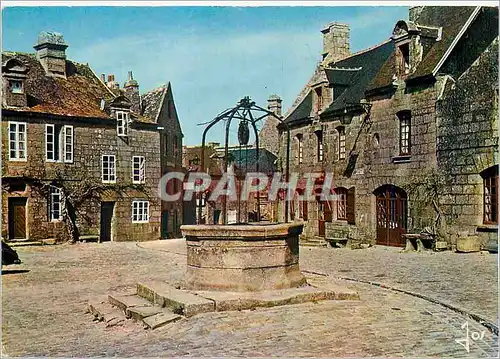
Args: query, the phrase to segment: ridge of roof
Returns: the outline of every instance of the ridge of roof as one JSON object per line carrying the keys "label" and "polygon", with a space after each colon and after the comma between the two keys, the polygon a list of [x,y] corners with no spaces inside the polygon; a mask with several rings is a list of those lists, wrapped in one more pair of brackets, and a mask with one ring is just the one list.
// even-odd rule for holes
{"label": "ridge of roof", "polygon": [[387,43],[393,41],[390,39],[391,38],[387,39],[382,42],[372,46],[365,49],[363,49],[351,54],[348,56],[342,59],[335,62],[331,62],[326,66],[330,67],[332,64],[336,64],[352,58],[353,57],[361,55],[365,53],[373,50],[386,44]]}

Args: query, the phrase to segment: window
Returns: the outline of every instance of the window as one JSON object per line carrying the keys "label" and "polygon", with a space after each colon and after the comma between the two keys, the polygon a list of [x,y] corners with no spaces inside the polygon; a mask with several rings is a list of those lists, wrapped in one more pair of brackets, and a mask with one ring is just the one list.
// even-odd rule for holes
{"label": "window", "polygon": [[173,155],[175,161],[177,159],[178,151],[178,139],[176,135],[174,135],[173,140]]}
{"label": "window", "polygon": [[493,166],[486,170],[481,174],[483,178],[484,191],[483,198],[483,224],[498,224],[498,166]]}
{"label": "window", "polygon": [[407,74],[410,72],[409,43],[407,43],[400,46],[399,45],[399,50],[400,66],[399,64],[401,74]]}
{"label": "window", "polygon": [[143,156],[135,156],[133,157],[132,166],[132,182],[137,184],[138,183],[145,183],[145,157]]}
{"label": "window", "polygon": [[113,155],[103,155],[102,158],[102,182],[105,183],[116,183],[116,177],[115,156]]}
{"label": "window", "polygon": [[49,221],[57,221],[62,220],[61,196],[61,192],[60,189],[54,186],[50,186],[49,188],[48,203],[48,217]]}
{"label": "window", "polygon": [[299,133],[296,137],[297,141],[297,160],[298,164],[304,163],[303,162],[303,136],[300,134]]}
{"label": "window", "polygon": [[402,111],[397,114],[397,116],[399,119],[399,127],[400,139],[399,143],[400,155],[410,155],[411,143],[410,138],[411,140],[411,115],[410,111]]}
{"label": "window", "polygon": [[117,127],[117,135],[125,137],[128,136],[129,117],[129,113],[128,112],[120,111],[116,111]]}
{"label": "window", "polygon": [[20,94],[21,94],[24,92],[23,87],[23,82],[20,80],[9,80],[9,89],[11,93]]}
{"label": "window", "polygon": [[46,124],[46,159],[48,162],[57,161],[63,161],[67,163],[73,163],[73,126],[69,125],[62,125]]}
{"label": "window", "polygon": [[301,216],[304,221],[307,221],[308,219],[308,203],[305,199],[303,202],[302,200]]}
{"label": "window", "polygon": [[9,122],[9,156],[10,160],[27,160],[27,147],[26,149],[27,141],[27,127],[26,123],[18,122]]}
{"label": "window", "polygon": [[335,190],[337,197],[337,219],[340,220],[347,220],[347,189],[343,188],[338,188]]}
{"label": "window", "polygon": [[317,100],[316,105],[316,112],[321,112],[323,104],[323,98],[322,89],[323,88],[319,87],[315,89],[316,97]]}
{"label": "window", "polygon": [[323,162],[324,157],[323,144],[323,135],[322,131],[318,131],[316,132],[317,140],[317,161],[319,162]]}
{"label": "window", "polygon": [[147,201],[133,201],[132,204],[132,222],[135,223],[145,223],[149,222],[149,202]]}
{"label": "window", "polygon": [[346,140],[345,133],[345,128],[343,127],[338,127],[337,130],[339,134],[338,151],[338,155],[339,159],[345,159],[346,157],[346,151],[345,138]]}

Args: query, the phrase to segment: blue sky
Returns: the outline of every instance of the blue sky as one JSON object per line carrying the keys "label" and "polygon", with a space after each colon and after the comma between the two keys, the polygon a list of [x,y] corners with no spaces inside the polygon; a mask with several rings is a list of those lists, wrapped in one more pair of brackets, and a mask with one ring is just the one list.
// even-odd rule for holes
{"label": "blue sky", "polygon": [[[172,83],[173,91],[184,134],[184,145],[200,144],[202,129],[197,123],[209,121],[224,109],[231,107],[242,97],[249,96],[261,106],[266,108],[268,95],[277,94],[282,98],[284,111],[289,108],[312,73],[321,56],[322,46],[321,28],[331,21],[345,22],[351,25],[351,51],[357,51],[381,42],[389,37],[397,20],[407,17],[407,7],[208,7],[9,7],[2,10],[2,49],[31,53],[39,31],[56,31],[63,34],[68,45],[67,54],[69,59],[90,64],[96,73],[113,74],[122,85],[131,69],[142,93],[169,81]],[[223,141],[219,131],[215,131],[208,140]]]}

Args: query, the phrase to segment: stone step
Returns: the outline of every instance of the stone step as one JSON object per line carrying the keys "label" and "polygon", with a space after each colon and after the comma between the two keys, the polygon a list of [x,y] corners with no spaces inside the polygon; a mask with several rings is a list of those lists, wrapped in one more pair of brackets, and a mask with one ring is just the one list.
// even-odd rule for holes
{"label": "stone step", "polygon": [[135,293],[126,295],[113,293],[113,294],[108,295],[108,301],[111,305],[116,307],[122,310],[126,315],[127,308],[145,306],[152,306],[154,304],[145,299],[136,295]]}
{"label": "stone step", "polygon": [[176,289],[167,283],[158,281],[153,281],[149,282],[137,282],[137,295],[163,307],[169,308],[174,313],[183,315],[189,317],[200,313],[211,312],[215,311],[215,305],[214,301],[196,295],[185,291]]}
{"label": "stone step", "polygon": [[326,243],[312,242],[302,242],[301,241],[300,246],[309,247],[326,247],[329,245],[325,242]]}
{"label": "stone step", "polygon": [[157,314],[147,317],[146,317],[142,320],[145,326],[146,326],[151,329],[155,329],[162,326],[175,321],[179,320],[183,317],[170,311],[164,308],[163,307],[163,311]]}
{"label": "stone step", "polygon": [[89,301],[87,307],[87,312],[94,316],[94,320],[99,321],[106,323],[106,327],[110,327],[119,325],[123,325],[126,319],[124,313],[120,310],[114,307],[108,302],[103,298]]}

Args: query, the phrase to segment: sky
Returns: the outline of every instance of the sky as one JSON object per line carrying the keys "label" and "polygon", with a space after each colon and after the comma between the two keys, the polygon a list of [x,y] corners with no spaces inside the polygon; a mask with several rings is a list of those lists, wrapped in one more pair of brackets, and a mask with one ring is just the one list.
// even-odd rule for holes
{"label": "sky", "polygon": [[[283,113],[289,108],[311,76],[321,56],[323,44],[321,30],[331,20],[350,24],[350,44],[352,53],[375,45],[389,38],[397,21],[408,17],[408,7],[374,7],[370,6],[342,7],[332,6],[310,7],[299,6],[261,7],[168,6],[156,7],[62,7],[7,7],[2,10],[2,50],[32,52],[39,32],[52,31],[62,33],[69,46],[67,50],[68,59],[89,64],[96,74],[113,74],[122,86],[131,70],[143,93],[170,81],[184,136],[184,145],[200,145],[203,127],[196,124],[212,120],[221,111],[234,106],[243,96],[248,96],[263,108],[267,107],[267,98],[274,93],[283,99]],[[222,130],[209,132],[208,140],[223,142]]]}

